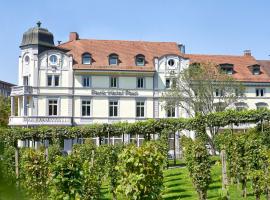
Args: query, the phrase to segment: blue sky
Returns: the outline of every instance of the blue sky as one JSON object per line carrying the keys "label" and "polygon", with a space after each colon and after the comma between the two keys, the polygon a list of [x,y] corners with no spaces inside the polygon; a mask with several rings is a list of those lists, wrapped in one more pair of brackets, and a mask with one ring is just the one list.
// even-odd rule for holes
{"label": "blue sky", "polygon": [[270,59],[270,0],[264,0],[158,0],[57,0],[26,0],[22,1],[9,0],[1,2],[0,13],[0,80],[17,83],[18,59],[20,52],[19,46],[22,38],[22,34],[29,28],[35,25],[38,20],[42,21],[42,26],[47,28],[54,34],[55,40],[67,41],[69,32],[75,31],[78,32],[81,38],[104,39],[140,40],[159,41],[173,41],[185,44],[187,53],[214,54],[232,54],[241,55],[244,49],[248,49],[252,50],[252,54],[258,59]]}

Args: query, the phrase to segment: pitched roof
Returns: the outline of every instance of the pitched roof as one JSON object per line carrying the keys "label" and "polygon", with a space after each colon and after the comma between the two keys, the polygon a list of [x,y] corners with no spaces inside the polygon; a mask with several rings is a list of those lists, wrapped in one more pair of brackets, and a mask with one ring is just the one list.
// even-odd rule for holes
{"label": "pitched roof", "polygon": [[[241,56],[221,55],[211,55],[191,54],[186,54],[185,56],[189,58],[191,63],[210,62],[214,63],[219,65],[224,63],[233,64],[234,73],[232,76],[237,80],[245,82],[270,82],[270,61],[265,61],[265,62],[254,60],[256,59],[252,56],[245,55]],[[250,67],[254,65],[261,65],[261,73],[258,75],[253,75]]]}
{"label": "pitched roof", "polygon": [[[59,45],[60,48],[69,49],[68,53],[73,55],[74,62],[73,69],[83,69],[106,70],[123,70],[154,71],[154,58],[157,57],[168,54],[173,54],[180,55],[180,52],[178,48],[177,43],[173,42],[156,42],[134,41],[112,40],[102,40],[82,39],[67,42]],[[119,64],[116,66],[109,66],[108,61],[108,56],[113,53],[117,54],[119,57]],[[82,64],[82,54],[87,52],[90,53],[94,62],[90,65]],[[145,66],[136,66],[135,61],[135,56],[142,53],[145,57]]]}

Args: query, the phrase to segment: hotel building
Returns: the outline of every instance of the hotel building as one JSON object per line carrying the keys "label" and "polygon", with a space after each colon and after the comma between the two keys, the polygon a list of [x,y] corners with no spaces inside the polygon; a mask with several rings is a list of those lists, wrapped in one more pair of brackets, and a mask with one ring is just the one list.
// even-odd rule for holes
{"label": "hotel building", "polygon": [[[134,122],[151,118],[188,117],[185,111],[177,107],[166,111],[161,100],[162,93],[169,88],[182,70],[188,67],[190,63],[207,62],[213,62],[225,69],[227,73],[245,85],[245,96],[234,105],[238,109],[246,108],[255,109],[261,107],[268,107],[270,103],[270,61],[259,61],[252,56],[250,51],[245,51],[243,55],[238,56],[218,55],[204,55],[186,54],[183,45],[172,42],[156,42],[134,41],[106,40],[81,39],[76,32],[70,33],[68,42],[55,45],[53,34],[46,29],[41,27],[41,23],[37,23],[36,27],[31,28],[23,34],[22,42],[20,46],[18,86],[12,87],[11,98],[11,114],[9,125],[14,126],[60,125],[65,126],[85,125],[95,123],[112,123],[118,121]],[[15,113],[15,101],[18,101],[18,111]]]}

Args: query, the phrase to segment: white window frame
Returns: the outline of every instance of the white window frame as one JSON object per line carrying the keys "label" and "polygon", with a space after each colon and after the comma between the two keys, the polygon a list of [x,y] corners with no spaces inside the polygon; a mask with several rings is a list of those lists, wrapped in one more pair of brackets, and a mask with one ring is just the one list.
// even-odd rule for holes
{"label": "white window frame", "polygon": [[[109,82],[110,86],[109,84],[110,88],[118,88],[119,84],[119,78],[116,76],[110,76]],[[112,82],[113,78],[115,80],[116,84],[115,86],[112,86]]]}
{"label": "white window frame", "polygon": [[[47,83],[47,87],[55,87],[59,87],[61,85],[61,81],[60,76],[59,74],[47,74],[47,81],[46,79]],[[56,86],[55,83],[55,77],[58,77],[58,85]],[[51,85],[49,85],[49,80],[48,82],[49,76],[53,77],[52,78],[51,81]]]}
{"label": "white window frame", "polygon": [[[92,81],[91,76],[85,75],[83,75],[81,79],[82,82],[81,83],[82,87],[87,88],[91,87],[91,85]],[[88,79],[89,85],[86,85],[85,87],[84,82],[85,79]]]}
{"label": "white window frame", "polygon": [[[120,115],[119,110],[120,112],[119,105],[119,100],[117,99],[109,99],[108,108],[108,116],[111,118],[119,117],[119,113]],[[116,105],[112,105],[113,109],[113,115],[111,116],[110,114],[111,102],[117,102],[117,104]],[[114,111],[115,111],[114,107],[118,108],[117,109],[117,115],[115,115]]]}
{"label": "white window frame", "polygon": [[255,89],[256,97],[264,97],[266,93],[266,89],[264,88],[257,88]]}
{"label": "white window frame", "polygon": [[[145,87],[145,78],[143,77],[137,77],[137,82],[136,83],[137,89],[144,89]],[[140,81],[140,85],[139,83]]]}
{"label": "white window frame", "polygon": [[[176,107],[174,106],[175,107],[171,107],[167,108],[166,113],[166,117],[171,118],[175,118],[176,116]],[[171,114],[171,116],[169,116],[169,114],[170,112]],[[174,113],[174,117],[172,114],[172,113]],[[174,109],[174,112],[173,111]]]}
{"label": "white window frame", "polygon": [[[60,109],[59,98],[48,98],[47,103],[47,116],[53,116],[51,117],[60,116]],[[56,101],[57,103],[56,102],[57,110],[56,108],[57,114],[58,115],[50,115],[50,108],[49,110],[50,105],[50,101]],[[53,105],[55,105],[54,103]]]}
{"label": "white window frame", "polygon": [[[90,117],[92,116],[92,103],[91,99],[81,99],[81,117],[87,117],[85,118]],[[85,107],[89,106],[90,107],[90,111],[89,115],[83,115],[83,106],[87,106]],[[89,104],[84,105],[83,103],[84,101],[89,102],[91,103]],[[87,114],[87,111],[86,112]]]}
{"label": "white window frame", "polygon": [[[145,118],[146,116],[146,100],[142,99],[137,99],[135,103],[135,112],[136,118]],[[138,116],[137,110],[138,106],[140,110],[139,112],[140,112]],[[143,105],[138,105],[138,103],[143,103]],[[141,110],[143,108],[143,114],[142,116]]]}

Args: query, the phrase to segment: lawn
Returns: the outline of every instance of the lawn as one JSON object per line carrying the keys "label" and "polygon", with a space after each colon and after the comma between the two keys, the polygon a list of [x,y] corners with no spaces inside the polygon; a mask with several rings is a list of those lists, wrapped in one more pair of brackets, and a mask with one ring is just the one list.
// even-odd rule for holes
{"label": "lawn", "polygon": [[[189,178],[189,174],[187,168],[183,168],[177,168],[169,169],[164,171],[164,189],[162,193],[163,195],[163,199],[168,200],[179,200],[177,199],[186,200],[198,200],[197,194],[194,189],[192,185],[191,179]],[[216,200],[218,199],[221,187],[221,166],[217,165],[213,165],[212,170],[212,182],[208,191],[208,199]],[[236,185],[234,185],[229,187],[230,200],[238,200],[245,199],[241,197],[241,185],[238,190]],[[102,191],[104,198],[101,199],[112,199],[108,191],[108,187],[104,184]],[[255,198],[252,193],[252,189],[249,183],[248,185],[248,197],[244,200],[254,200]],[[262,195],[261,199],[263,200],[266,198]]]}

